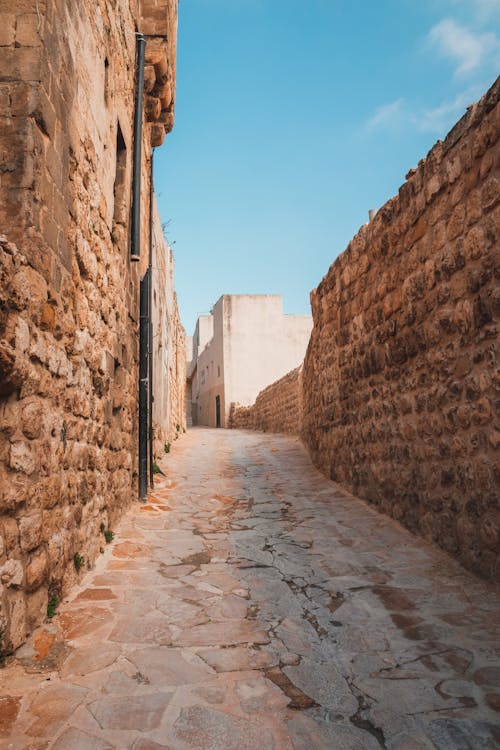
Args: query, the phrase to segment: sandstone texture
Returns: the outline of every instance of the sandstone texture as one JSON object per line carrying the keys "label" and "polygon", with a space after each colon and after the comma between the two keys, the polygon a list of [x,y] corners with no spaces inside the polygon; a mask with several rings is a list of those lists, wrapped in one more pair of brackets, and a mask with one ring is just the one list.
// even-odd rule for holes
{"label": "sandstone texture", "polygon": [[229,421],[229,427],[235,429],[247,429],[260,430],[265,432],[299,434],[302,422],[302,365],[288,373],[282,378],[260,392],[254,404],[248,407],[232,403]]}
{"label": "sandstone texture", "polygon": [[302,370],[296,370],[262,391],[252,407],[232,406],[231,427],[300,434],[316,465],[329,477],[457,557],[466,566],[498,581],[500,574],[500,371],[499,348],[500,287],[500,78],[408,176],[398,195],[387,202],[368,225],[363,226],[311,295],[314,326]]}
{"label": "sandstone texture", "polygon": [[373,221],[362,228],[311,295],[314,325],[303,373],[304,411],[302,435],[315,463],[334,480],[456,556],[466,565],[498,580],[500,543],[499,387],[500,243],[500,79],[408,176],[398,195],[385,203]]}
{"label": "sandstone texture", "polygon": [[[0,654],[18,648],[28,633],[46,617],[48,600],[61,597],[106,546],[103,531],[111,529],[137,492],[137,429],[139,281],[147,266],[149,234],[149,168],[152,147],[159,144],[173,124],[175,79],[176,1],[163,0],[152,3],[107,2],[43,2],[28,0],[15,4],[0,0],[0,97],[2,102],[0,128],[0,365]],[[136,29],[147,23],[151,35],[146,48],[145,110],[142,151],[142,250],[140,263],[130,263],[130,229]],[[173,357],[184,336],[171,288],[171,300],[159,299],[158,308],[169,307],[170,323],[162,329],[156,344]],[[167,399],[175,392],[175,401],[160,429],[171,435],[183,407],[181,368],[170,377]],[[159,267],[172,268],[172,260],[155,214],[155,252]]]}

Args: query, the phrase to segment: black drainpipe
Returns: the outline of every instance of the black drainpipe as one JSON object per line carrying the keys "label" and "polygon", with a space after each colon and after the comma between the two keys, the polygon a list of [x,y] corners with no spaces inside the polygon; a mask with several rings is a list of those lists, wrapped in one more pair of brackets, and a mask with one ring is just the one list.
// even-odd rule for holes
{"label": "black drainpipe", "polygon": [[[150,272],[149,268],[140,282],[140,314],[139,337],[139,429],[138,433],[139,443],[139,498],[144,501],[147,497],[148,475],[148,393],[149,387],[148,378],[149,372],[148,361],[149,327]],[[131,261],[139,261],[141,252],[141,188],[142,154],[142,134],[144,83],[144,69],[146,40],[144,35],[137,33],[136,38],[136,85],[134,119],[133,148],[133,174],[132,197],[131,238]]]}
{"label": "black drainpipe", "polygon": [[144,501],[147,497],[148,485],[148,384],[149,368],[148,363],[149,328],[149,304],[150,270],[148,269],[141,280],[140,285],[140,318],[139,341],[139,498]]}
{"label": "black drainpipe", "polygon": [[140,229],[141,193],[142,137],[143,106],[144,90],[144,69],[146,40],[144,35],[136,33],[136,90],[134,120],[133,149],[133,171],[132,204],[131,260],[138,261],[140,257],[141,234]]}
{"label": "black drainpipe", "polygon": [[149,454],[150,486],[152,490],[154,487],[154,473],[153,468],[154,464],[153,445],[153,402],[154,398],[153,393],[153,275],[153,214],[154,180],[153,174],[154,162],[154,148],[151,152],[150,173],[149,217],[149,262],[148,266],[149,282],[149,328],[148,332],[149,336]]}

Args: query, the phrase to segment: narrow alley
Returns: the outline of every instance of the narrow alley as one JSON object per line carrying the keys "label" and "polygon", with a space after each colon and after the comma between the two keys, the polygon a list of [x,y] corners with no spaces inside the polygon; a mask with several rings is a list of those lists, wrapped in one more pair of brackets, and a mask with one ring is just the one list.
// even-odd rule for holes
{"label": "narrow alley", "polygon": [[146,505],[136,504],[116,528],[114,539],[55,616],[6,662],[2,675],[0,699],[0,747],[11,750],[162,750],[401,750],[497,748],[500,737],[500,664],[497,641],[500,600],[496,588],[465,571],[458,563],[340,489],[315,470],[297,438],[198,427],[176,442],[161,464],[165,473]]}

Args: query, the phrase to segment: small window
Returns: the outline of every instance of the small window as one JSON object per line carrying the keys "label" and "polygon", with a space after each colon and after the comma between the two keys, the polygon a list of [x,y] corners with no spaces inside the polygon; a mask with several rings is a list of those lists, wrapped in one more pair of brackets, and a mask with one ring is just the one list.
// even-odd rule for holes
{"label": "small window", "polygon": [[218,373],[218,377],[220,377],[221,373],[220,369],[220,365],[218,365],[217,369]]}

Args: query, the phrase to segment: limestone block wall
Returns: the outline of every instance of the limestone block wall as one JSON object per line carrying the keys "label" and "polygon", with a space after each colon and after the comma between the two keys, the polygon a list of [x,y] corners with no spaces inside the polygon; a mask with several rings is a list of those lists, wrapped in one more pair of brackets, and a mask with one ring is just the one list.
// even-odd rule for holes
{"label": "limestone block wall", "polygon": [[[130,263],[130,226],[136,29],[142,24],[140,2],[73,0],[0,2],[0,232],[0,321],[0,652],[10,652],[22,643],[30,631],[46,617],[48,597],[62,595],[78,577],[76,554],[90,567],[105,541],[101,529],[111,528],[137,492],[137,431],[139,280],[147,266],[150,148],[160,142],[172,124],[175,27],[167,39],[156,38],[146,47],[147,73],[144,122],[142,185],[142,254],[140,263]],[[177,2],[157,0],[155,13],[169,17]]]}
{"label": "limestone block wall", "polygon": [[300,434],[302,419],[302,365],[288,373],[283,377],[259,393],[255,402],[252,406],[246,407],[233,403],[230,410],[229,427],[235,429],[252,429],[266,432],[279,433]]}
{"label": "limestone block wall", "polygon": [[500,313],[500,79],[408,176],[398,195],[387,202],[369,225],[365,225],[331,267],[311,297],[314,326],[303,369],[304,403],[303,438],[316,464],[333,479],[456,556],[468,566],[490,577],[499,577],[500,423],[499,317]]}
{"label": "limestone block wall", "polygon": [[[109,299],[87,298],[84,287],[80,288],[66,275],[58,292],[12,243],[0,238],[1,307],[0,378],[0,546],[1,617],[4,634],[3,649],[7,651],[20,645],[28,634],[45,617],[49,594],[60,596],[78,576],[72,559],[78,553],[91,565],[104,541],[99,527],[110,528],[131,499],[135,456],[132,442],[136,417],[136,376],[131,366],[136,358],[133,338],[122,329],[123,339],[95,313],[103,310],[115,319],[118,311],[127,322],[126,306],[118,294],[111,312]],[[110,294],[117,291],[113,284]]]}
{"label": "limestone block wall", "polygon": [[159,215],[155,206],[153,228],[153,295],[152,310],[154,359],[153,378],[153,413],[154,455],[158,458],[164,455],[164,445],[178,438],[186,426],[186,382],[185,331],[181,323],[174,283],[174,257],[164,238]]}
{"label": "limestone block wall", "polygon": [[233,402],[230,407],[228,426],[229,429],[244,429],[257,430],[255,415],[255,404],[250,406],[243,406],[237,402]]}
{"label": "limestone block wall", "polygon": [[186,429],[186,362],[184,353],[185,349],[185,331],[182,325],[177,307],[174,316],[171,321],[171,330],[170,347],[171,355],[169,365],[169,396],[170,412],[167,437],[170,441],[179,437]]}

